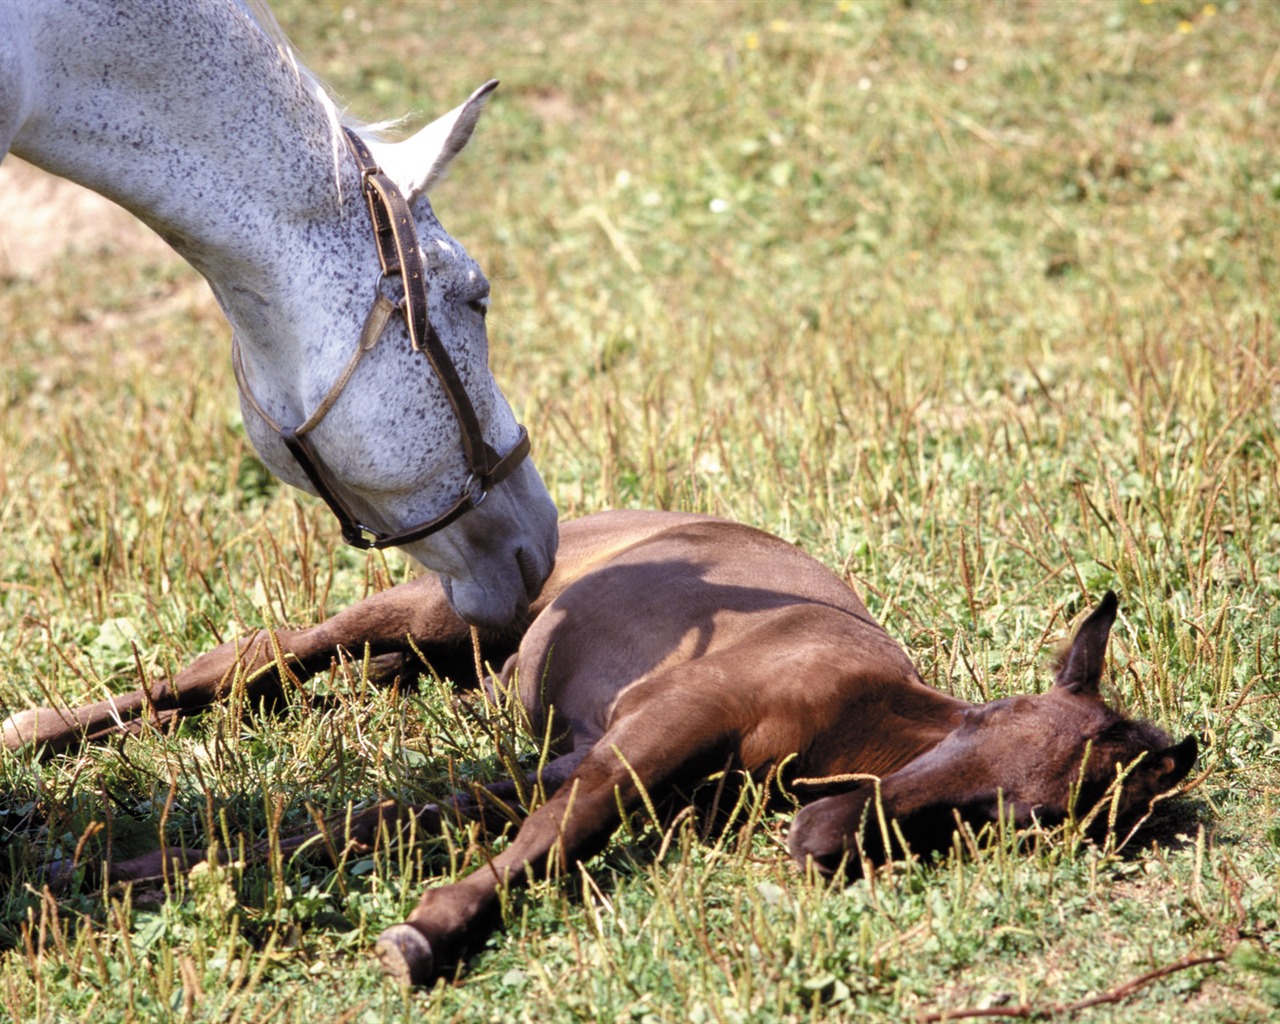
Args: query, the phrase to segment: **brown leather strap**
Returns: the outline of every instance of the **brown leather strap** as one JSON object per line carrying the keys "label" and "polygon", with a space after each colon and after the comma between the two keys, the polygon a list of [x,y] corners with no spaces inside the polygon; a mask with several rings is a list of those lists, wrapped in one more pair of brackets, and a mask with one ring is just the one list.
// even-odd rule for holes
{"label": "brown leather strap", "polygon": [[262,419],[277,433],[282,435],[288,430],[295,435],[306,435],[325,417],[344,389],[364,355],[374,347],[380,339],[390,317],[399,308],[384,296],[378,295],[366,318],[358,345],[348,364],[317,407],[303,423],[294,428],[285,428],[273,419],[260,404],[248,384],[243,365],[238,339],[233,334],[232,349],[233,369],[238,386],[258,416]]}
{"label": "brown leather strap", "polygon": [[[523,425],[517,443],[502,457],[485,441],[478,417],[454,364],[430,321],[424,263],[409,205],[394,183],[382,172],[362,138],[349,128],[343,130],[359,168],[383,277],[399,276],[404,294],[398,305],[379,291],[365,321],[355,353],[315,410],[297,427],[284,427],[270,416],[255,397],[246,377],[238,342],[233,338],[233,368],[240,391],[258,416],[278,434],[315,489],[338,520],[346,542],[360,548],[382,548],[410,543],[443,529],[482,502],[490,489],[509,475],[530,453],[530,441]],[[362,525],[339,496],[308,436],[334,406],[365,354],[378,343],[392,314],[402,311],[413,350],[424,354],[441,384],[457,420],[469,475],[464,494],[443,514],[396,533],[382,533]]]}
{"label": "brown leather strap", "polygon": [[[491,487],[482,487],[473,477],[474,487],[461,495],[449,509],[433,518],[395,533],[382,533],[362,525],[344,504],[330,485],[309,438],[286,430],[279,435],[338,521],[345,542],[360,549],[379,549],[411,543],[440,531],[482,503]],[[526,428],[522,424],[518,441],[494,470],[491,479],[494,484],[504,478],[529,454],[530,444]]]}
{"label": "brown leather strap", "polygon": [[501,459],[485,441],[479,421],[453,361],[430,322],[423,259],[414,222],[407,202],[397,186],[381,171],[364,141],[351,128],[344,128],[360,171],[384,277],[399,274],[403,289],[403,309],[412,347],[425,354],[442,386],[459,423],[463,448],[471,472],[480,480],[487,480]]}

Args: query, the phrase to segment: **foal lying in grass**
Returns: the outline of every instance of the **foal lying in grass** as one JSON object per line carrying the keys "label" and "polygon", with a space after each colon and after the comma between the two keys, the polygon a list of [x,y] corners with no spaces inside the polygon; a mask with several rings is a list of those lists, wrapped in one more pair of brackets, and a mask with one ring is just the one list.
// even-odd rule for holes
{"label": "foal lying in grass", "polygon": [[[377,947],[387,971],[404,982],[421,983],[459,956],[492,926],[502,890],[554,864],[573,864],[603,848],[624,812],[730,765],[760,777],[779,768],[785,780],[839,778],[797,813],[788,839],[792,856],[824,873],[897,854],[903,840],[916,853],[947,847],[958,820],[978,828],[1003,816],[1020,826],[1083,815],[1108,793],[1112,820],[1140,814],[1187,775],[1198,753],[1194,737],[1175,744],[1155,726],[1127,719],[1103,704],[1098,688],[1117,601],[1110,592],[1080,626],[1048,692],[974,705],[926,686],[902,649],[871,616],[858,596],[826,568],[780,539],[733,522],[673,512],[609,512],[562,524],[559,559],[521,637],[486,641],[485,660],[507,659],[500,677],[517,692],[534,734],[553,736],[553,757],[539,774],[546,801],[527,815],[509,846],[471,876],[427,891],[407,921],[385,930]],[[277,647],[304,672],[327,666],[340,647],[382,654],[416,647],[434,665],[470,663],[471,632],[451,610],[436,580],[424,577],[361,601],[319,627],[275,633]],[[36,741],[58,750],[153,712],[163,719],[189,713],[228,694],[239,662],[254,700],[269,696],[277,650],[265,633],[204,655],[174,679],[143,692],[69,712],[42,709],[25,712],[3,724],[9,748]],[[407,808],[386,802],[354,819],[347,841],[372,845],[383,828],[416,814],[424,827],[438,825],[441,807]],[[509,783],[478,797],[459,795],[450,811],[484,819],[523,789]],[[139,877],[160,869],[159,854],[108,867],[112,879]]]}

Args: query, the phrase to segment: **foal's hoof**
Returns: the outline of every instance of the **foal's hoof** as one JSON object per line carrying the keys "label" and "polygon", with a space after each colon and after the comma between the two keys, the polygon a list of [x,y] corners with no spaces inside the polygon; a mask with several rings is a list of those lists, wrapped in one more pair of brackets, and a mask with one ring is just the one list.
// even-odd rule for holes
{"label": "foal's hoof", "polygon": [[375,949],[385,973],[403,986],[425,985],[434,974],[434,957],[428,940],[416,929],[410,925],[402,923],[391,926],[382,933],[376,942]]}

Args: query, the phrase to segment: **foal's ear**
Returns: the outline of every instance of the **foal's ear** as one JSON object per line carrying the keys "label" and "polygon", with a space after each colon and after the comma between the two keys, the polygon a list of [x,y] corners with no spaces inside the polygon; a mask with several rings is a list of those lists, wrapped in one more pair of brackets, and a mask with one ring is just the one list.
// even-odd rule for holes
{"label": "foal's ear", "polygon": [[1115,593],[1108,591],[1099,604],[1080,626],[1066,656],[1062,661],[1055,678],[1055,685],[1076,694],[1095,697],[1099,695],[1099,685],[1104,665],[1109,632],[1116,617],[1118,604]]}
{"label": "foal's ear", "polygon": [[1157,786],[1159,791],[1167,791],[1182,781],[1190,772],[1198,755],[1198,744],[1195,736],[1187,735],[1183,741],[1156,753],[1152,759],[1153,763],[1158,769]]}
{"label": "foal's ear", "polygon": [[497,80],[491,80],[474,92],[463,104],[434,121],[406,140],[392,144],[370,145],[383,171],[389,175],[409,201],[426,192],[443,177],[451,161],[467,144],[489,97],[499,84]]}

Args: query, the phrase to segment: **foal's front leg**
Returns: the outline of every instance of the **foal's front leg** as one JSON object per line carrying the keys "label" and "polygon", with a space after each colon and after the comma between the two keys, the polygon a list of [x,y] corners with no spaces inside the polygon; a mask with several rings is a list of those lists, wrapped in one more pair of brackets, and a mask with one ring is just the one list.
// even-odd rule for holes
{"label": "foal's front leg", "polygon": [[[606,734],[592,746],[566,756],[580,761],[551,798],[527,818],[508,848],[459,882],[427,890],[407,922],[387,928],[378,939],[377,952],[387,973],[405,985],[426,983],[443,963],[455,961],[488,928],[498,908],[502,888],[522,884],[532,876],[572,866],[601,850],[620,822],[619,809],[628,812],[641,807],[645,792],[655,793],[685,773],[691,764],[712,759],[721,764],[734,729],[732,709],[712,691],[699,692],[697,675],[684,668],[684,679],[655,680],[644,684],[645,694],[631,703],[634,710],[620,712]],[[547,769],[563,770],[558,761]]]}
{"label": "foal's front leg", "polygon": [[325,668],[342,648],[361,653],[367,645],[373,655],[406,650],[410,637],[429,660],[440,656],[451,669],[470,648],[470,630],[450,608],[437,579],[424,576],[366,598],[316,627],[293,630],[260,630],[249,637],[226,643],[199,657],[173,678],[162,680],[145,689],[73,709],[42,707],[19,712],[0,724],[4,748],[13,751],[31,745],[42,746],[48,754],[74,748],[84,741],[128,731],[153,712],[157,721],[193,714],[230,697],[239,680],[251,704],[274,698],[281,691],[280,665],[305,677]]}

